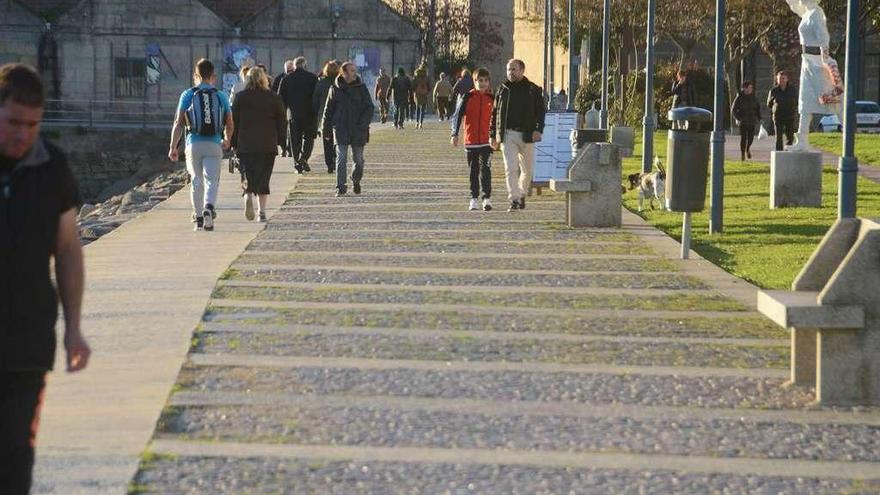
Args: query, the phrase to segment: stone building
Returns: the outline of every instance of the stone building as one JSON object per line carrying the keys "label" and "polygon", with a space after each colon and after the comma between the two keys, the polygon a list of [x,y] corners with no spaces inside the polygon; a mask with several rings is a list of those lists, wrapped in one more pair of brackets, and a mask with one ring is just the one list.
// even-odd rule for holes
{"label": "stone building", "polygon": [[36,65],[48,82],[50,97],[59,100],[65,109],[82,108],[111,108],[116,112],[162,113],[164,121],[170,119],[166,110],[173,107],[181,91],[192,84],[192,67],[195,60],[204,57],[214,61],[224,88],[232,87],[241,64],[249,60],[265,64],[273,75],[281,71],[285,60],[300,55],[307,57],[311,70],[317,71],[325,60],[335,58],[356,61],[366,82],[371,83],[380,66],[415,65],[418,58],[419,31],[380,0],[60,0],[0,0],[0,63],[19,61]]}

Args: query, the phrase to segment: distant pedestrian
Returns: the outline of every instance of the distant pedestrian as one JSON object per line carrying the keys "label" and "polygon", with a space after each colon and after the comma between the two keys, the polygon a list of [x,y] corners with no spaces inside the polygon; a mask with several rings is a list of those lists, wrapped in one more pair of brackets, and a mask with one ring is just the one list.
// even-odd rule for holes
{"label": "distant pedestrian", "polygon": [[384,68],[380,68],[375,87],[375,97],[380,106],[380,121],[382,124],[386,123],[389,115],[389,97],[388,97],[391,81],[391,77],[386,73]]}
{"label": "distant pedestrian", "polygon": [[455,101],[453,103],[457,106],[457,100],[474,88],[474,83],[470,72],[467,68],[463,68],[461,75],[453,87],[453,93]]}
{"label": "distant pedestrian", "polygon": [[526,208],[525,197],[530,188],[533,177],[534,157],[534,143],[541,141],[545,122],[545,109],[542,89],[524,77],[525,65],[522,60],[512,59],[506,64],[507,80],[500,85],[495,98],[490,134],[493,138],[491,145],[495,148],[500,144],[505,165],[505,174],[510,204],[508,211]]}
{"label": "distant pedestrian", "polygon": [[197,62],[194,73],[195,87],[186,90],[181,94],[173,127],[168,157],[173,161],[178,161],[178,146],[185,127],[188,131],[186,137],[186,164],[191,180],[191,199],[196,225],[195,230],[213,231],[216,214],[215,206],[218,194],[223,149],[228,149],[234,128],[230,102],[226,94],[215,88],[216,76],[214,66],[208,59],[202,59]]}
{"label": "distant pedestrian", "polygon": [[394,125],[396,129],[404,129],[404,120],[407,107],[409,103],[409,99],[411,91],[411,83],[409,79],[406,75],[405,69],[400,67],[397,74],[391,82],[389,93],[389,97],[394,102],[395,108],[395,120]]}
{"label": "distant pedestrian", "polygon": [[[339,75],[339,65],[338,61],[332,60],[326,63],[323,68],[314,93],[314,101],[315,115],[322,116],[326,105],[330,90]],[[334,173],[336,165],[336,151],[335,144],[332,133],[328,136],[324,136],[323,143],[325,163],[327,167],[328,173]],[[386,99],[386,108],[387,106],[387,97]]]}
{"label": "distant pedestrian", "polygon": [[464,144],[467,154],[467,159],[470,170],[470,185],[471,197],[468,210],[474,211],[480,208],[479,199],[482,185],[482,209],[489,212],[492,208],[491,201],[491,194],[492,190],[490,160],[493,149],[491,145],[490,130],[494,105],[494,97],[491,91],[491,80],[489,71],[483,67],[476,71],[477,87],[466,94],[460,99],[453,119],[451,144],[458,147],[460,127],[464,125]]}
{"label": "distant pedestrian", "polygon": [[[276,76],[272,82],[271,91],[277,94],[281,82],[286,75],[291,73],[295,69],[293,60],[287,60],[284,64],[284,71]],[[285,131],[284,136],[280,143],[282,150],[282,157],[292,156],[291,153],[289,122],[285,122]]]}
{"label": "distant pedestrian", "polygon": [[323,116],[322,133],[326,140],[330,135],[335,138],[337,151],[336,175],[337,181],[337,197],[347,194],[347,159],[348,149],[351,148],[354,165],[351,177],[355,194],[361,194],[361,183],[364,173],[364,149],[369,140],[369,130],[374,111],[374,104],[369,91],[358,76],[356,65],[350,61],[342,64],[340,74],[330,92]]}
{"label": "distant pedestrian", "polygon": [[239,76],[237,81],[230,90],[229,95],[229,99],[231,103],[232,99],[233,101],[236,94],[244,89],[246,77],[250,69],[250,65],[243,65],[239,71]]}
{"label": "distant pedestrian", "polygon": [[672,108],[692,106],[696,106],[696,90],[687,71],[679,70],[676,74],[676,79],[672,87],[670,92],[672,96]]}
{"label": "distant pedestrian", "polygon": [[798,91],[789,81],[788,73],[784,70],[779,70],[776,75],[776,85],[769,91],[767,105],[770,108],[776,136],[776,151],[783,151],[783,136],[785,136],[785,144],[790,146],[794,143],[795,122],[798,106]]}
{"label": "distant pedestrian", "polygon": [[[55,330],[59,298],[64,312],[66,363],[68,372],[77,372],[87,367],[91,351],[80,330],[84,278],[83,254],[77,225],[78,187],[63,151],[39,136],[45,103],[43,84],[35,69],[21,64],[0,65],[0,253],[0,299],[2,306],[0,313],[0,492],[10,495],[25,495],[30,492],[35,454],[35,446],[47,375],[54,365],[56,342]],[[50,274],[50,266],[54,266],[56,289]]]}
{"label": "distant pedestrian", "polygon": [[433,97],[438,113],[439,120],[443,121],[448,119],[450,115],[450,108],[453,88],[445,73],[441,73],[439,79],[435,85],[433,91]]}
{"label": "distant pedestrian", "polygon": [[416,127],[422,129],[431,88],[430,81],[427,74],[427,70],[424,66],[416,70],[413,82],[413,98],[415,103],[416,113]]}
{"label": "distant pedestrian", "polygon": [[314,74],[306,70],[307,63],[305,57],[294,58],[294,71],[283,78],[279,86],[278,92],[284,102],[288,112],[291,141],[291,150],[295,163],[295,170],[299,173],[307,172],[311,170],[307,162],[311,156],[317,131],[317,117],[314,112],[313,101],[317,78]]}
{"label": "distant pedestrian", "polygon": [[267,74],[259,67],[250,70],[248,75],[245,88],[233,102],[232,109],[234,124],[233,144],[243,169],[245,178],[243,185],[245,205],[245,217],[249,220],[255,219],[253,203],[256,195],[259,222],[266,222],[267,197],[270,193],[270,182],[279,143],[284,140],[287,121],[282,100],[278,95],[270,90]]}
{"label": "distant pedestrian", "polygon": [[741,160],[752,159],[750,148],[754,140],[756,128],[761,122],[761,116],[760,105],[754,93],[754,85],[751,81],[747,81],[742,84],[742,89],[733,102],[731,112],[739,127],[741,137],[740,141],[741,155]]}

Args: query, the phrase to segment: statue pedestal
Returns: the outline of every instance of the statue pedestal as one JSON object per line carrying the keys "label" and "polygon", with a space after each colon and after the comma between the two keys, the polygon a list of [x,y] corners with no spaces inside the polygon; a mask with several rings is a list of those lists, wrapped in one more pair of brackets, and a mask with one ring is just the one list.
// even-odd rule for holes
{"label": "statue pedestal", "polygon": [[771,154],[770,209],[789,207],[821,207],[822,175],[823,166],[821,153],[813,152],[772,151]]}

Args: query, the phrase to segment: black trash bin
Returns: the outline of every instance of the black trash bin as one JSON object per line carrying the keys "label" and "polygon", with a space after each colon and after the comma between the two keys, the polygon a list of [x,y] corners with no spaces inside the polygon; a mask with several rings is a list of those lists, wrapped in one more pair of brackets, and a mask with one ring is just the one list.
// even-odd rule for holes
{"label": "black trash bin", "polygon": [[705,206],[706,191],[710,150],[710,131],[712,130],[713,118],[712,112],[705,109],[694,107],[680,107],[670,110],[668,116],[674,128],[668,131],[667,160],[667,174],[665,186],[665,194],[669,210],[679,212],[698,212],[703,210]]}

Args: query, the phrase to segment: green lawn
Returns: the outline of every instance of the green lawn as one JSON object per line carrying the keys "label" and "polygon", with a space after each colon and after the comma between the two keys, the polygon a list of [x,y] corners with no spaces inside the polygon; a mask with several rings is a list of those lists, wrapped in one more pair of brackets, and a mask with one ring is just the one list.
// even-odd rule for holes
{"label": "green lawn", "polygon": [[[860,165],[863,164],[876,166],[880,166],[880,134],[857,133],[855,143],[855,152]],[[815,133],[810,135],[810,144],[816,147],[840,156],[842,150],[842,134],[836,133]]]}
{"label": "green lawn", "polygon": [[[693,237],[692,248],[704,257],[728,271],[763,288],[789,288],[792,281],[836,218],[837,184],[836,171],[827,168],[823,181],[823,207],[819,209],[805,208],[769,209],[769,168],[768,164],[727,161],[725,171],[724,233],[719,235],[708,235],[709,202],[707,186],[706,210],[693,215]],[[858,216],[874,218],[880,217],[880,185],[860,178],[858,184]],[[682,214],[656,211],[645,211],[641,215],[654,225],[680,241]],[[624,174],[638,172],[641,166],[641,139],[637,136],[635,156],[624,160]],[[655,154],[666,160],[666,131],[655,134]],[[864,150],[874,149],[880,164],[880,142],[859,137]],[[624,205],[633,212],[637,209],[636,191],[629,191],[624,197]],[[826,146],[825,139],[836,136],[839,142],[840,134],[819,136]],[[820,140],[811,136],[811,141],[820,146]]]}

